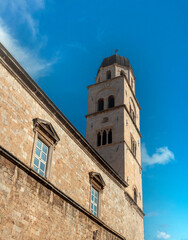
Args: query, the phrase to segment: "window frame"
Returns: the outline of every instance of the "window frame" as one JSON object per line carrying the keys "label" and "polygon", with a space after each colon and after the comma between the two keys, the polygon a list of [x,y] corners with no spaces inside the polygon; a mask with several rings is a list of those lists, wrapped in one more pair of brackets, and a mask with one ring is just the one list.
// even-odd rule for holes
{"label": "window frame", "polygon": [[[91,186],[91,202],[90,206],[91,210],[90,208],[92,214],[95,216],[97,217],[99,214],[99,195],[100,195],[98,190],[92,185]],[[96,195],[94,194],[97,193],[97,202],[95,202]],[[96,205],[96,215],[95,215],[95,211],[94,209]],[[92,195],[94,198],[94,200],[92,200]],[[93,208],[92,210],[92,206],[93,204]]]}
{"label": "window frame", "polygon": [[107,70],[106,73],[106,80],[108,80],[112,79],[112,74],[111,70]]}
{"label": "window frame", "polygon": [[[51,168],[53,151],[54,151],[57,144],[59,140],[60,140],[51,123],[48,122],[44,120],[37,118],[35,119],[33,119],[33,124],[34,138],[32,154],[31,159],[30,166],[36,173],[45,178],[49,178],[50,174],[50,170]],[[48,147],[48,153],[46,162],[46,166],[44,174],[44,176],[41,175],[41,174],[34,170],[34,162],[38,139],[44,144]]]}
{"label": "window frame", "polygon": [[115,99],[114,95],[110,95],[108,98],[108,109],[115,107]]}
{"label": "window frame", "polygon": [[[34,159],[33,166],[34,170],[42,176],[45,177],[45,174],[47,169],[48,161],[49,151],[49,147],[39,138],[37,138],[36,143],[35,151],[34,155]],[[46,156],[46,160],[45,161],[42,157],[42,155]],[[44,166],[44,171],[41,167],[41,162]],[[44,147],[45,146],[47,150],[48,151],[43,151]],[[39,141],[41,144],[41,145],[39,148],[38,143]],[[36,162],[35,159],[38,161],[38,165],[34,162]],[[37,153],[37,148],[39,151],[39,156]],[[43,174],[43,175],[41,174],[42,172]]]}
{"label": "window frame", "polygon": [[[99,218],[101,214],[101,203],[102,193],[105,186],[105,183],[100,173],[92,172],[89,173],[90,183],[90,202],[89,207],[90,205],[89,209],[90,211],[94,216]],[[93,213],[92,212],[91,206],[92,202],[92,189],[93,189],[97,192],[98,192],[97,210],[97,215],[96,215]]]}
{"label": "window frame", "polygon": [[[113,144],[113,127],[109,127],[107,128],[101,129],[96,131],[96,147],[100,147]],[[111,131],[111,135],[110,137],[110,133]],[[108,140],[110,139],[111,141]],[[99,140],[100,137],[100,141]],[[105,143],[104,141],[105,139]],[[100,142],[100,144],[98,143]]]}
{"label": "window frame", "polygon": [[104,110],[104,98],[99,98],[97,102],[97,111],[99,112]]}

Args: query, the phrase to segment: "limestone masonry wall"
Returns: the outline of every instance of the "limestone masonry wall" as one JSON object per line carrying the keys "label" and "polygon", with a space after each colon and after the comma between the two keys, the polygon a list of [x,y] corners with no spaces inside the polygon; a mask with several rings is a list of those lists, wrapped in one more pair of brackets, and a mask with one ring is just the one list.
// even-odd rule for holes
{"label": "limestone masonry wall", "polygon": [[91,218],[85,214],[64,198],[64,199],[50,189],[42,183],[24,171],[2,156],[0,156],[0,203],[0,240],[10,240],[14,239],[23,240],[74,240],[83,240],[94,239],[95,232],[97,231],[96,239],[107,240],[119,240],[124,238],[117,236],[98,224]]}
{"label": "limestone masonry wall", "polygon": [[[82,207],[90,212],[90,197],[91,185],[89,179],[89,171],[100,173],[106,185],[101,194],[101,201],[100,220],[123,236],[128,240],[144,240],[143,225],[143,216],[139,212],[137,207],[125,197],[124,189],[97,161],[66,128],[40,101],[36,96],[31,94],[0,64],[0,145],[29,167],[33,168],[31,160],[34,144],[33,118],[39,118],[48,121],[52,124],[60,139],[53,153],[51,166],[49,176],[47,180]],[[68,203],[60,198],[20,169],[16,170],[15,166],[1,157],[0,164],[0,207],[1,211],[0,230],[0,239],[68,239],[92,239],[92,231],[99,229],[100,240],[121,239],[115,237],[89,219]]]}

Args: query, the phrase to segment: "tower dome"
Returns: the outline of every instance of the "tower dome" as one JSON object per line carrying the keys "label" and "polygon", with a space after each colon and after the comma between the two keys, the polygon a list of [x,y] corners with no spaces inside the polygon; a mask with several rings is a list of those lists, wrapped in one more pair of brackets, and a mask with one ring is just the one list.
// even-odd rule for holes
{"label": "tower dome", "polygon": [[131,68],[132,73],[133,71],[131,65],[128,59],[129,58],[126,58],[122,56],[115,54],[111,56],[110,57],[104,58],[99,68],[98,73],[101,67],[106,67],[116,63],[119,65]]}

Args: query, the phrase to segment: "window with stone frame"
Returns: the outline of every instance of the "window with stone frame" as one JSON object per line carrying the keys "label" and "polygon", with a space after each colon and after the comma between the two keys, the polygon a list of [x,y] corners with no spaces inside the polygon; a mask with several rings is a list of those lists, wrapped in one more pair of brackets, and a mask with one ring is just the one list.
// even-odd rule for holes
{"label": "window with stone frame", "polygon": [[106,77],[107,81],[109,79],[111,79],[111,71],[109,69],[106,73]]}
{"label": "window with stone frame", "polygon": [[133,190],[134,198],[135,203],[137,203],[137,200],[138,196],[136,187],[135,186]]}
{"label": "window with stone frame", "polygon": [[113,95],[112,95],[108,97],[108,108],[111,108],[115,106],[115,99]]}
{"label": "window with stone frame", "polygon": [[91,191],[90,198],[91,196],[90,203],[90,209],[91,213],[97,217],[101,216],[100,215],[101,209],[100,202],[102,190],[104,189],[105,185],[105,183],[101,175],[101,174],[94,172],[90,172],[89,174],[91,187]]}
{"label": "window with stone frame", "polygon": [[36,117],[33,121],[34,128],[33,129],[35,134],[34,141],[33,155],[32,158],[31,167],[39,174],[43,177],[48,177],[49,175],[52,158],[52,154],[58,141],[60,140],[51,123],[48,122],[44,120],[37,118]]}
{"label": "window with stone frame", "polygon": [[98,101],[98,103],[97,110],[100,111],[104,110],[104,99],[102,98],[101,97]]}
{"label": "window with stone frame", "polygon": [[131,134],[131,150],[134,156],[136,157],[136,151],[137,149],[136,142]]}
{"label": "window with stone frame", "polygon": [[36,144],[34,159],[33,167],[36,172],[40,174],[40,175],[44,177],[46,172],[47,161],[48,159],[49,147],[45,144],[38,138]]}
{"label": "window with stone frame", "polygon": [[106,129],[98,130],[97,135],[97,145],[98,147],[101,146],[109,144],[111,144],[113,139],[112,136],[112,128],[108,128]]}
{"label": "window with stone frame", "polygon": [[132,99],[133,98],[130,98],[129,103],[129,109],[130,115],[134,123],[136,123],[136,110],[135,105]]}

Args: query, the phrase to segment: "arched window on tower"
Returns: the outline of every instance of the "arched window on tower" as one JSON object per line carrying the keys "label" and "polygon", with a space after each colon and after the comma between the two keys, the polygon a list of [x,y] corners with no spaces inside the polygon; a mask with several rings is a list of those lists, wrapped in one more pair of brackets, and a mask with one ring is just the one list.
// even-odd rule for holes
{"label": "arched window on tower", "polygon": [[102,140],[102,145],[106,145],[107,141],[107,137],[106,130],[103,131]]}
{"label": "arched window on tower", "polygon": [[136,123],[136,109],[134,104],[132,98],[130,98],[129,105],[130,111],[130,115],[134,123]]}
{"label": "arched window on tower", "polygon": [[137,204],[137,191],[135,187],[134,190],[134,200]]}
{"label": "arched window on tower", "polygon": [[132,153],[136,158],[136,142],[132,136],[131,137],[131,149]]}
{"label": "arched window on tower", "polygon": [[126,76],[125,72],[122,70],[121,69],[120,76]]}
{"label": "arched window on tower", "polygon": [[111,71],[109,69],[106,73],[106,77],[107,81],[109,79],[111,79]]}
{"label": "arched window on tower", "polygon": [[108,133],[108,144],[111,144],[112,142],[112,130],[110,129]]}
{"label": "arched window on tower", "polygon": [[108,97],[108,108],[111,108],[115,106],[115,100],[113,95],[112,95]]}
{"label": "arched window on tower", "polygon": [[104,110],[104,99],[102,98],[101,97],[98,101],[98,111],[100,111]]}
{"label": "arched window on tower", "polygon": [[97,137],[97,146],[101,146],[101,134],[102,133],[98,132]]}

